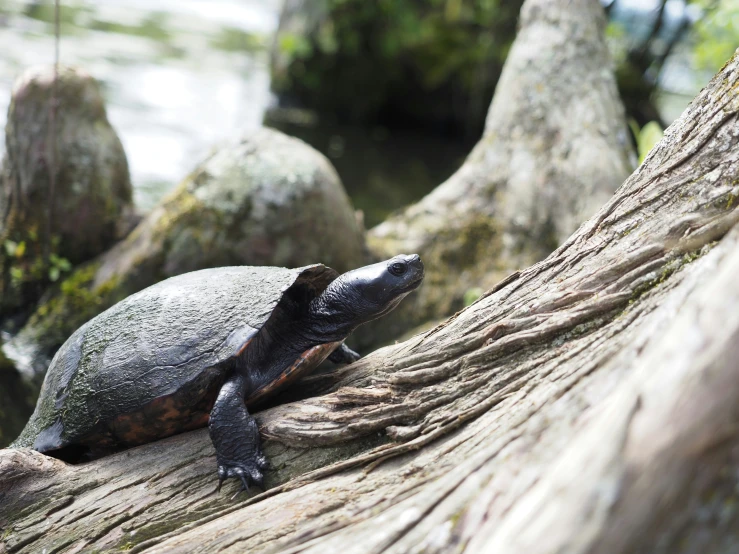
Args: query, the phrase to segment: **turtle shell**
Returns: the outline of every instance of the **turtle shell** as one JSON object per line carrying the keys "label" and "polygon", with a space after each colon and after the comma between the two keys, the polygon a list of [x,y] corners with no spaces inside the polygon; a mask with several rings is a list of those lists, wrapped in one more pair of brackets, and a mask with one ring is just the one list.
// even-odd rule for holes
{"label": "turtle shell", "polygon": [[[65,342],[51,362],[34,413],[13,447],[29,447],[46,452],[77,444],[107,446],[139,444],[207,424],[209,410],[226,376],[225,362],[240,353],[267,322],[286,291],[306,302],[319,295],[338,274],[332,269],[319,264],[295,269],[268,267],[227,267],[201,270],[170,278],[125,299],[86,323]],[[301,366],[324,359],[338,343],[329,348],[313,348],[306,353],[278,380],[287,382]]]}

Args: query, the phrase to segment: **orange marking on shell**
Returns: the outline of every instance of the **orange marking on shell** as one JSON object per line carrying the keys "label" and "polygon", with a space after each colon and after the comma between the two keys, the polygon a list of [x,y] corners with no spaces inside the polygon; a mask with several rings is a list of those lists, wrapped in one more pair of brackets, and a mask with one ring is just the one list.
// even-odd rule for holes
{"label": "orange marking on shell", "polygon": [[209,413],[215,400],[218,387],[214,387],[212,391],[208,390],[196,405],[192,405],[192,397],[188,395],[179,395],[180,391],[171,395],[160,397],[153,400],[139,411],[119,415],[107,425],[109,432],[120,443],[127,446],[132,446],[149,442],[182,432],[196,429],[206,426],[209,420]]}
{"label": "orange marking on shell", "polygon": [[274,380],[250,395],[246,399],[246,404],[251,405],[271,394],[278,389],[283,387],[296,380],[301,376],[306,374],[317,367],[321,363],[342,343],[340,342],[333,342],[315,346],[302,354],[292,365],[287,368]]}

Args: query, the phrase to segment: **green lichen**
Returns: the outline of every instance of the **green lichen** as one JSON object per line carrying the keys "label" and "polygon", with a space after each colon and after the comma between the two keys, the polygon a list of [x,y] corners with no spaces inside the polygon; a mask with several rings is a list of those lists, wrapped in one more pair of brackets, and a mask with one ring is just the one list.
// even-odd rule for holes
{"label": "green lichen", "polygon": [[[118,549],[124,551],[130,550],[142,543],[148,540],[159,537],[176,530],[189,523],[199,520],[207,514],[202,507],[196,512],[184,512],[175,515],[171,514],[165,519],[161,519],[155,522],[148,522],[136,528],[135,534],[127,533],[120,539]],[[187,489],[184,483],[179,483],[183,490]],[[214,512],[219,505],[214,501]]]}
{"label": "green lichen", "polygon": [[646,281],[638,286],[633,292],[629,304],[633,304],[646,294],[657,288],[674,274],[689,264],[700,258],[710,251],[717,242],[714,241],[698,249],[678,255],[667,262],[659,272],[655,274],[654,278]]}
{"label": "green lichen", "polygon": [[552,347],[558,347],[572,340],[586,335],[601,328],[610,321],[618,317],[618,310],[614,309],[611,313],[602,316],[596,317],[591,320],[578,324],[570,330],[556,337],[552,342]]}

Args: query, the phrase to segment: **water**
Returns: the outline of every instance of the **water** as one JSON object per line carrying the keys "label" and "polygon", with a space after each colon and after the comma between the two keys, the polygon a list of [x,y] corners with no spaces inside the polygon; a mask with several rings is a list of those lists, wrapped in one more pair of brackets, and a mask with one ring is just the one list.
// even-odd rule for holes
{"label": "water", "polygon": [[[107,101],[109,119],[119,133],[128,157],[137,205],[144,211],[152,207],[166,191],[185,176],[217,143],[259,126],[270,100],[267,47],[278,18],[279,0],[203,1],[187,0],[99,0],[93,1],[62,2],[61,11],[61,63],[82,67],[102,83]],[[47,1],[40,3],[0,0],[0,118],[0,123],[4,128],[13,80],[28,66],[53,63],[53,6]]]}

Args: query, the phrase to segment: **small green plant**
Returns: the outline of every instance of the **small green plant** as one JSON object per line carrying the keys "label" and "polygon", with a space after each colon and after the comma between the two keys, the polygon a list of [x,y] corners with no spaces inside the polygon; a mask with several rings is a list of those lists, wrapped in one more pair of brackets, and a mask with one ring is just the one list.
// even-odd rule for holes
{"label": "small green plant", "polygon": [[478,287],[474,287],[476,288],[471,288],[466,291],[463,296],[463,302],[465,307],[469,306],[481,297],[484,291]]}
{"label": "small green plant", "polygon": [[52,253],[49,257],[49,267],[48,274],[49,278],[52,282],[56,282],[58,280],[62,273],[66,273],[70,271],[72,267],[70,261],[65,258],[60,257]]}
{"label": "small green plant", "polygon": [[[35,234],[29,236],[31,248],[28,248],[28,244],[25,240],[17,241],[6,239],[2,245],[5,254],[10,262],[9,273],[13,286],[21,285],[26,280],[37,280],[45,277],[52,282],[56,282],[62,275],[71,271],[72,265],[70,261],[53,253],[49,255],[48,264],[44,260],[43,255],[39,252],[40,245],[34,244]],[[58,244],[58,240],[51,243],[54,248]]]}
{"label": "small green plant", "polygon": [[636,140],[639,159],[639,163],[642,163],[652,149],[663,137],[663,130],[657,121],[651,121],[646,124],[640,129],[637,123],[632,119],[629,124]]}
{"label": "small green plant", "polygon": [[25,241],[17,242],[10,240],[5,240],[3,245],[8,256],[18,258],[22,258],[26,250],[26,245]]}

